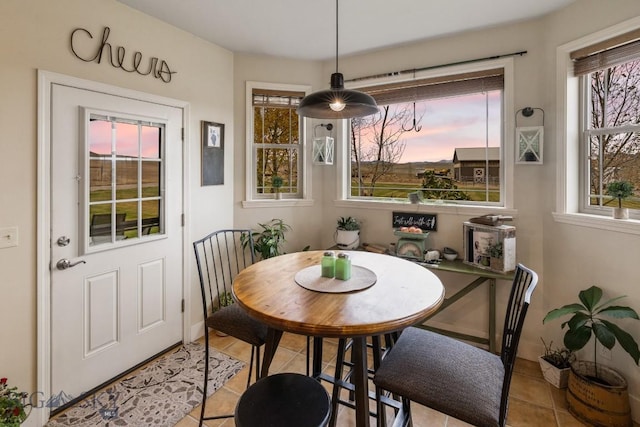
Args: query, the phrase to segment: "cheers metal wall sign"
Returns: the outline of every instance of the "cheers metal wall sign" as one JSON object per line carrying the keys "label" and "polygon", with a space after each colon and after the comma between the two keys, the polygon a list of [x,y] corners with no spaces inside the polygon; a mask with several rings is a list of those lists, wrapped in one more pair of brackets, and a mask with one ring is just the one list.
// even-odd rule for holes
{"label": "cheers metal wall sign", "polygon": [[112,66],[131,73],[135,72],[141,75],[150,75],[168,84],[171,80],[172,76],[177,71],[172,71],[166,61],[155,57],[145,59],[143,55],[140,51],[136,51],[132,55],[128,55],[125,47],[121,46],[113,47],[108,41],[110,33],[110,27],[105,27],[103,31],[101,40],[96,39],[97,43],[93,41],[94,37],[89,30],[82,28],[77,28],[71,33],[70,42],[72,52],[79,59],[85,62],[92,62],[101,63],[104,54]]}

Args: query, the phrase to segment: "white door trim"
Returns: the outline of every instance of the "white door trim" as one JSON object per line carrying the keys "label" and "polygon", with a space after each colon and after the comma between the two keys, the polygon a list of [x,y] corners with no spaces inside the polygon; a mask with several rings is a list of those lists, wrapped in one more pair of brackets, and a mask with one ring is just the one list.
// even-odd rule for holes
{"label": "white door trim", "polygon": [[[190,106],[187,102],[100,83],[38,69],[37,144],[37,227],[36,270],[37,292],[37,387],[38,393],[37,402],[39,406],[48,400],[51,388],[51,321],[50,268],[51,263],[50,254],[51,202],[50,197],[51,167],[50,163],[51,125],[51,93],[52,85],[57,84],[161,104],[182,109],[183,113],[183,191],[182,210],[184,217],[182,250],[184,312],[183,317],[183,341],[191,342],[190,322],[191,316],[190,294],[191,272],[189,260],[191,255],[190,246],[191,238],[189,230],[190,216],[188,209],[190,196],[189,168],[189,140]],[[35,408],[28,420],[30,425],[42,426],[48,421],[50,413],[49,407]]]}

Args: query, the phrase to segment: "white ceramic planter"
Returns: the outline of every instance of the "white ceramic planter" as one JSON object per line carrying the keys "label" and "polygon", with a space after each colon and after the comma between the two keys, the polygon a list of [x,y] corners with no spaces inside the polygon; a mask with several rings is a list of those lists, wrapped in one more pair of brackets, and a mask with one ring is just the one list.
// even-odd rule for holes
{"label": "white ceramic planter", "polygon": [[356,249],[359,245],[359,230],[346,230],[336,229],[335,241],[339,249],[349,250],[350,249]]}
{"label": "white ceramic planter", "polygon": [[539,362],[543,376],[549,383],[553,385],[557,388],[567,388],[569,376],[571,368],[560,369],[545,360],[543,356],[539,356]]}
{"label": "white ceramic planter", "polygon": [[613,218],[616,219],[628,219],[629,215],[628,208],[614,208],[613,211]]}

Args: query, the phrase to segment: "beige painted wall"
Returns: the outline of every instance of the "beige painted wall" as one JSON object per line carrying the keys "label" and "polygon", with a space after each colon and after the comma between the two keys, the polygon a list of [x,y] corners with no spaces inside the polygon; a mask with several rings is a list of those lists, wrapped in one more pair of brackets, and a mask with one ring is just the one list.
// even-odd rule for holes
{"label": "beige painted wall", "polygon": [[[236,54],[234,61],[235,130],[234,173],[234,221],[235,227],[259,229],[258,223],[264,223],[274,218],[282,218],[293,230],[286,234],[285,252],[292,252],[310,245],[315,249],[319,248],[323,228],[319,227],[322,217],[323,195],[321,190],[324,183],[324,167],[312,166],[311,182],[313,205],[293,208],[280,205],[271,207],[243,207],[241,202],[245,200],[245,193],[246,117],[245,93],[247,81],[277,84],[312,85],[316,87],[321,84],[321,64],[312,62],[243,54]],[[306,147],[307,156],[311,155],[310,145]],[[313,130],[309,129],[307,134],[312,135]]]}
{"label": "beige painted wall", "polygon": [[[467,33],[366,54],[340,58],[340,70],[347,79],[407,69],[424,67],[526,50],[526,56],[515,58],[515,109],[531,106],[545,109],[545,133],[544,164],[540,166],[516,165],[514,175],[518,260],[538,271],[541,279],[530,309],[520,347],[520,355],[534,361],[542,350],[541,337],[561,344],[560,322],[543,326],[542,319],[549,310],[576,300],[578,291],[594,284],[600,285],[609,296],[628,295],[624,303],[640,310],[640,294],[635,264],[640,250],[640,237],[555,223],[551,215],[555,209],[557,172],[555,134],[556,130],[555,59],[557,46],[639,15],[640,2],[633,0],[579,0],[566,9],[540,19]],[[357,216],[362,222],[362,241],[387,245],[395,240],[390,225],[390,210],[336,206],[336,166],[314,168],[313,192],[321,227],[313,227],[314,238],[307,242],[320,248],[332,245],[336,218],[345,215]],[[244,79],[311,84],[317,90],[325,87],[335,65],[333,61],[322,62],[322,72],[302,66],[277,67],[281,60],[275,58],[259,58],[236,55],[235,69],[236,135],[240,136],[244,128]],[[478,289],[466,300],[461,301],[432,320],[464,332],[483,333],[487,317],[486,290]],[[429,237],[431,246],[441,248],[446,245],[462,250],[462,222],[475,214],[433,209],[439,214],[439,229]],[[640,370],[625,353],[616,348],[609,363],[622,371],[629,381],[635,420],[640,419]],[[242,208],[244,172],[236,169],[235,215],[248,225],[265,217],[264,212],[251,212]],[[459,276],[441,273],[448,291],[456,291],[467,281]],[[273,210],[268,213],[296,222],[295,209]],[[499,306],[504,307],[509,283],[498,282]],[[633,334],[640,340],[640,322],[625,322]],[[239,138],[235,154],[244,160],[244,151]],[[579,356],[591,360],[592,349],[584,349]],[[294,229],[292,240],[299,241],[298,230]],[[507,141],[513,144],[513,135],[507,135]],[[504,308],[498,308],[498,317],[502,317]]]}
{"label": "beige painted wall", "polygon": [[[36,390],[36,167],[37,151],[36,138],[37,88],[36,71],[40,69],[190,102],[191,119],[187,126],[189,133],[190,221],[186,230],[192,240],[214,229],[228,227],[234,223],[231,203],[219,203],[233,198],[233,53],[140,13],[113,0],[3,0],[0,4],[0,127],[2,133],[0,143],[0,227],[15,226],[19,227],[19,247],[0,250],[0,376],[7,377],[22,390]],[[70,32],[79,26],[87,29],[99,38],[105,25],[111,28],[110,42],[115,46],[125,46],[129,56],[136,51],[142,52],[146,61],[151,55],[164,59],[176,73],[169,84],[148,76],[124,72],[105,63],[85,63],[73,56],[69,44]],[[225,186],[200,187],[200,120],[226,123]],[[193,281],[193,303],[199,302],[197,282]],[[190,256],[187,267],[195,272],[194,261]],[[201,317],[195,304],[193,321]]]}
{"label": "beige painted wall", "polygon": [[[0,251],[0,344],[0,373],[23,389],[32,390],[36,387],[36,258],[36,69],[42,69],[187,101],[191,104],[189,176],[191,193],[189,235],[194,239],[213,229],[229,226],[251,226],[277,216],[294,226],[286,250],[294,251],[308,244],[317,249],[331,244],[337,216],[354,215],[363,221],[363,241],[387,244],[393,240],[388,211],[335,207],[336,167],[314,167],[312,174],[314,206],[299,208],[244,209],[241,204],[244,197],[245,80],[313,85],[314,89],[325,88],[334,63],[319,63],[233,54],[111,0],[3,0],[0,4],[0,130],[0,227],[17,226],[20,231],[20,246]],[[551,215],[555,207],[556,163],[555,144],[555,50],[557,46],[640,14],[640,3],[636,0],[578,0],[573,6],[543,19],[454,36],[340,60],[340,70],[349,78],[409,68],[427,66],[527,49],[528,55],[515,60],[516,86],[515,109],[530,106],[545,108],[545,161],[543,166],[517,166],[515,170],[515,201],[519,259],[540,272],[542,280],[535,296],[522,343],[522,356],[533,359],[540,352],[539,335],[561,342],[558,325],[541,326],[541,317],[551,308],[573,301],[578,290],[597,283],[610,295],[628,294],[627,304],[640,310],[640,295],[635,265],[640,244],[639,237],[555,223]],[[168,85],[152,78],[127,73],[104,64],[85,63],[72,56],[67,42],[71,31],[80,26],[98,34],[105,25],[112,28],[110,42],[166,60],[178,73]],[[200,187],[200,119],[226,123],[225,186]],[[478,324],[487,317],[483,291],[478,291],[476,296],[449,313],[444,313],[435,320],[463,330],[479,330]],[[440,214],[439,232],[433,234],[433,247],[448,245],[461,249],[461,222],[470,215]],[[627,355],[614,349],[612,363],[629,378],[636,421],[640,416],[640,372]],[[441,276],[451,290],[462,285],[460,277]],[[640,337],[640,324],[628,324],[636,337]],[[500,301],[506,300],[506,290],[500,290]]]}

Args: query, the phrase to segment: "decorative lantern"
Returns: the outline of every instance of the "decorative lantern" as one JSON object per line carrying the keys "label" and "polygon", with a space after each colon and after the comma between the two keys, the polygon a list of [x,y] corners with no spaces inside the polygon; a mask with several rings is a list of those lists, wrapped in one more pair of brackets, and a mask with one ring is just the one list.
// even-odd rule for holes
{"label": "decorative lantern", "polygon": [[318,137],[314,138],[313,143],[313,163],[319,165],[333,165],[334,159],[334,138],[327,136],[323,137]]}

